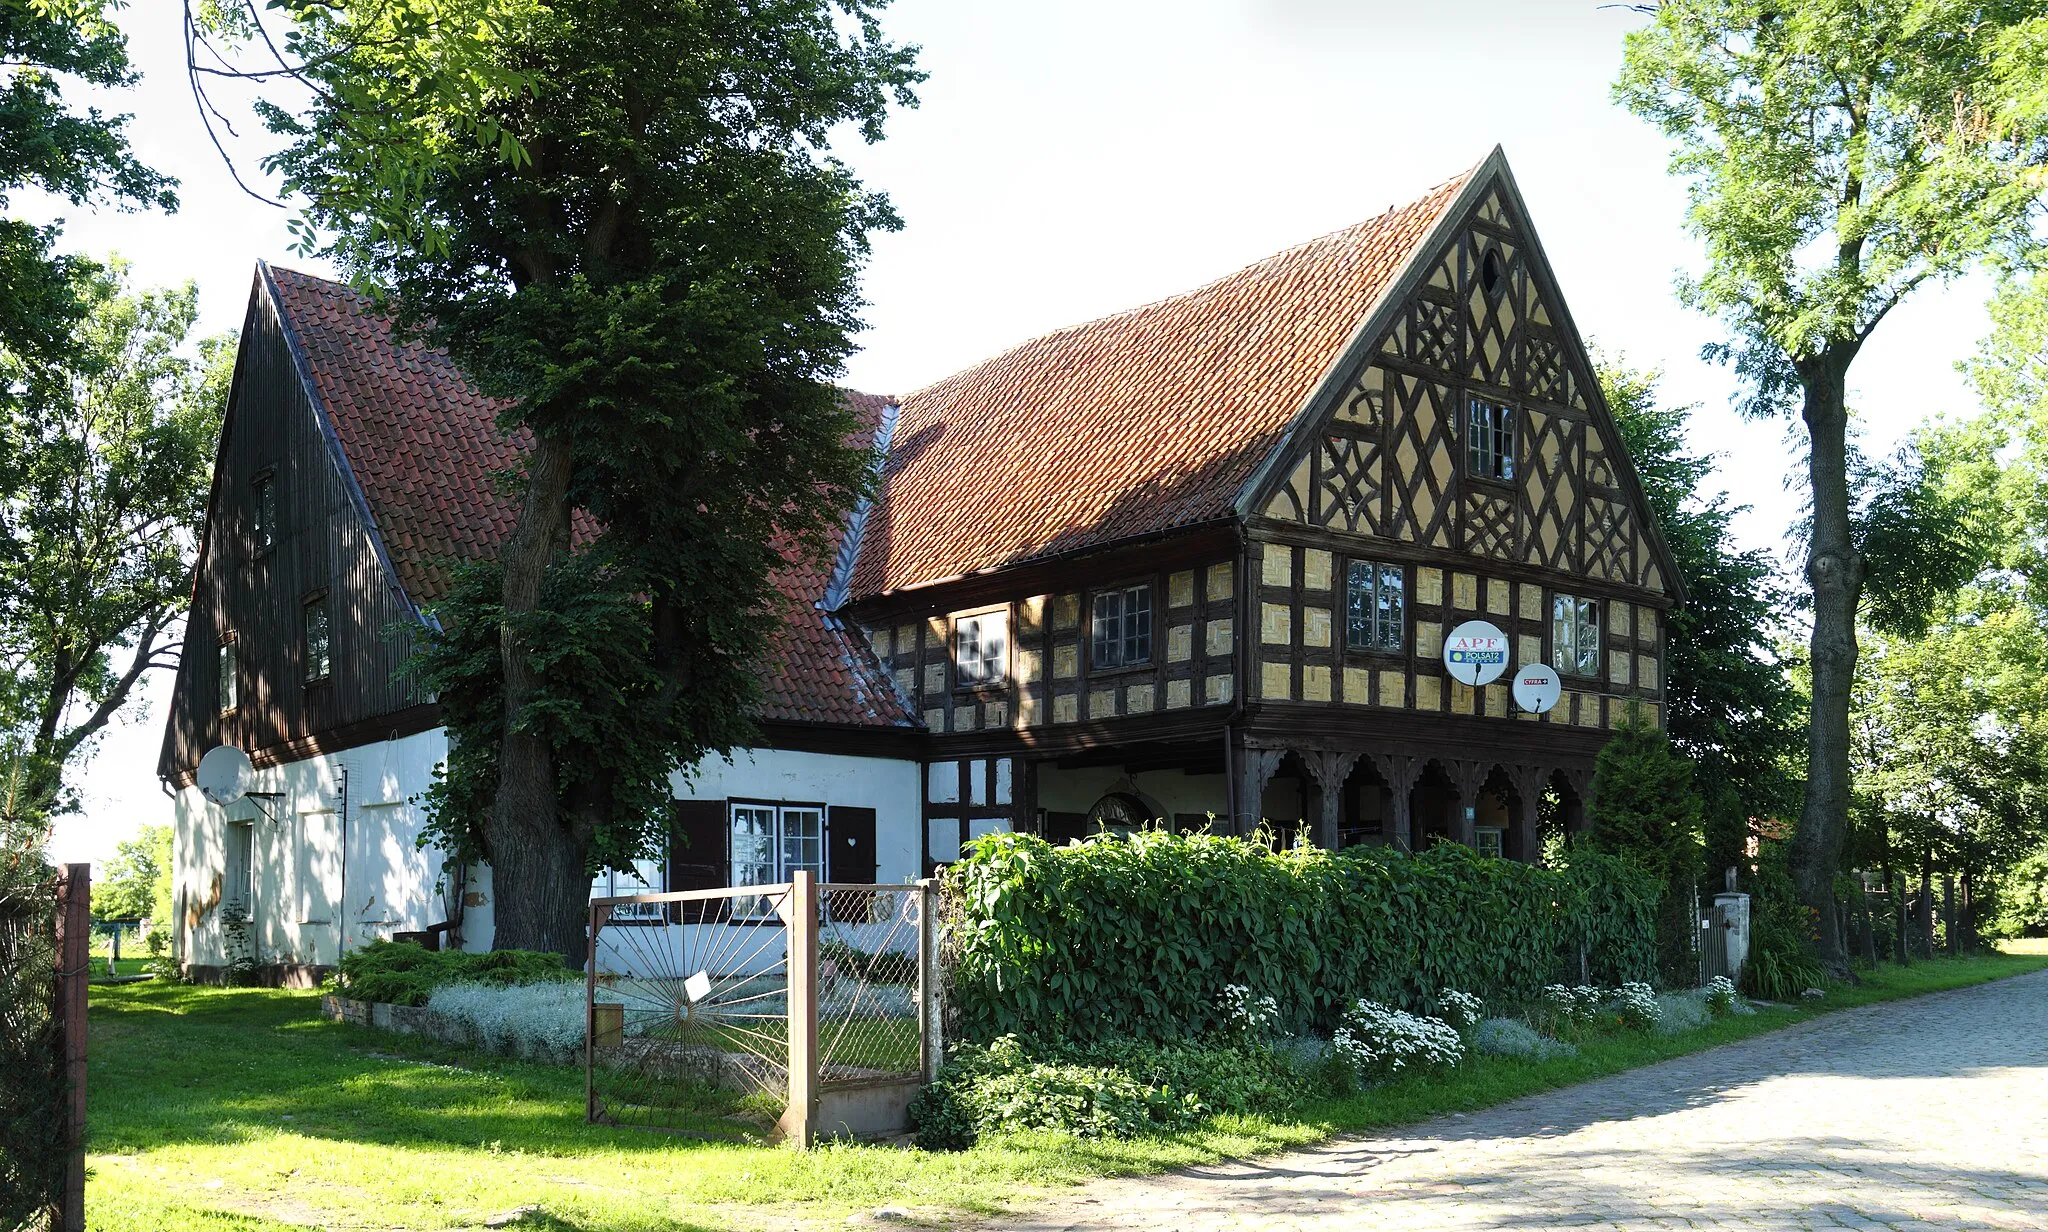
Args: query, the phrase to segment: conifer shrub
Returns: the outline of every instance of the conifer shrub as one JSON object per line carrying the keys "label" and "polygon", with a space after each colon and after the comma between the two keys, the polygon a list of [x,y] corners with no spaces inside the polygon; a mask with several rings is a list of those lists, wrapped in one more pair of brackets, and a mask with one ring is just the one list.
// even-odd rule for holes
{"label": "conifer shrub", "polygon": [[1183,1040],[1225,1027],[1224,990],[1235,984],[1253,998],[1273,997],[1284,1033],[1329,1032],[1358,1000],[1420,1012],[1433,1011],[1439,989],[1459,989],[1491,1002],[1532,1001],[1545,984],[1579,977],[1582,955],[1591,978],[1611,984],[1648,978],[1655,969],[1654,914],[1661,888],[1653,878],[1618,859],[1584,851],[1556,869],[1485,857],[1452,843],[1413,856],[1385,848],[1273,851],[1262,843],[1229,837],[1148,831],[1126,838],[1104,836],[1059,848],[1030,835],[991,835],[978,840],[948,874],[952,963],[948,989],[956,1037],[985,1042],[1013,1034],[1048,1048],[1108,1039]]}
{"label": "conifer shrub", "polygon": [[1639,708],[1632,706],[1629,716],[1597,756],[1583,843],[1590,849],[1630,861],[1654,879],[1660,890],[1654,913],[1658,971],[1668,984],[1688,986],[1697,980],[1695,892],[1702,865],[1701,803],[1693,785],[1693,763],[1673,748],[1667,733],[1644,722]]}

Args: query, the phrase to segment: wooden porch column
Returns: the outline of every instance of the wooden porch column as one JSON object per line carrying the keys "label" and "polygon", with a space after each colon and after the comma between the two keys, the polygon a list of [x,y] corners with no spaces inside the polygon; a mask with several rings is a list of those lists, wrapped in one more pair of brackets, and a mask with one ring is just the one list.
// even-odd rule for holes
{"label": "wooden porch column", "polygon": [[1457,841],[1469,848],[1476,848],[1476,812],[1477,798],[1491,770],[1491,765],[1460,761],[1446,764],[1453,774],[1459,797],[1453,817],[1454,830]]}
{"label": "wooden porch column", "polygon": [[1516,775],[1514,783],[1516,798],[1511,811],[1518,856],[1524,863],[1535,864],[1541,860],[1541,840],[1539,820],[1542,786],[1548,775],[1539,767],[1522,767]]}
{"label": "wooden porch column", "polygon": [[1317,827],[1317,845],[1328,851],[1337,851],[1342,811],[1343,789],[1360,754],[1343,752],[1324,751],[1304,754],[1304,758],[1317,781],[1321,795],[1321,814]]}
{"label": "wooden porch column", "polygon": [[1401,851],[1413,853],[1412,794],[1421,769],[1418,759],[1409,756],[1388,754],[1375,757],[1375,763],[1388,786],[1392,797],[1390,822],[1392,843]]}
{"label": "wooden porch column", "polygon": [[1246,747],[1241,751],[1241,772],[1239,798],[1239,814],[1234,820],[1233,832],[1238,835],[1250,834],[1263,818],[1263,795],[1285,754],[1283,750]]}

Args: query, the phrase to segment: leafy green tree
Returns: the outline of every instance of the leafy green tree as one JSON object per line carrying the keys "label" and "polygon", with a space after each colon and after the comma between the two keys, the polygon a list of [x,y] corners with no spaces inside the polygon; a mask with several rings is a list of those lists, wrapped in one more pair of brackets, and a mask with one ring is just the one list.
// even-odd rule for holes
{"label": "leafy green tree", "polygon": [[74,326],[88,308],[76,284],[91,271],[91,262],[56,252],[57,227],[40,227],[4,215],[11,193],[24,188],[40,189],[74,205],[109,203],[175,209],[173,181],[141,165],[129,151],[125,131],[128,117],[68,106],[61,94],[66,81],[105,89],[127,87],[137,79],[127,60],[125,38],[109,19],[114,0],[0,0],[0,179],[0,346],[16,354],[50,362],[69,350]]}
{"label": "leafy green tree", "polygon": [[897,225],[890,208],[827,153],[835,132],[878,141],[890,102],[911,103],[913,52],[885,40],[870,0],[598,0],[567,7],[515,0],[289,2],[297,74],[315,88],[306,110],[266,109],[285,146],[268,164],[306,204],[303,234],[359,282],[389,292],[403,329],[444,346],[486,391],[510,400],[499,427],[524,443],[518,519],[495,562],[467,570],[439,615],[447,636],[426,650],[419,671],[440,699],[454,748],[432,810],[439,841],[492,864],[498,946],[553,950],[580,962],[589,871],[655,847],[663,834],[670,773],[747,739],[757,668],[781,613],[773,576],[794,557],[814,552],[867,481],[867,458],[849,442],[856,425],[832,386],[860,320],[856,276],[873,230]]}
{"label": "leafy green tree", "polygon": [[2037,198],[2041,112],[2015,84],[2016,43],[2039,31],[2046,8],[2037,1],[1991,4],[1952,0],[1667,0],[1628,38],[1616,98],[1678,143],[1671,169],[1691,180],[1690,228],[1706,243],[1707,270],[1681,286],[1686,302],[1723,319],[1732,340],[1708,352],[1732,361],[1751,389],[1746,409],[1762,417],[1797,411],[1808,433],[1812,524],[1806,573],[1812,596],[1812,695],[1805,796],[1791,859],[1801,900],[1818,914],[1820,954],[1831,971],[1847,972],[1847,957],[1832,890],[1845,839],[1849,798],[1849,711],[1867,563],[1853,525],[1846,379],[1852,363],[1885,317],[1920,285],[1954,278],[1987,257],[2019,255],[2028,245],[2030,209]]}
{"label": "leafy green tree", "polygon": [[1670,614],[1665,672],[1666,726],[1674,747],[1698,767],[1694,780],[1702,802],[1707,873],[1743,862],[1752,818],[1789,815],[1798,791],[1787,770],[1796,753],[1804,700],[1788,680],[1776,639],[1794,602],[1768,553],[1738,548],[1730,525],[1741,509],[1707,487],[1714,461],[1687,449],[1684,427],[1694,407],[1664,405],[1657,396],[1661,373],[1632,370],[1619,360],[1602,359],[1597,366],[1605,398],[1685,586],[1685,600]]}
{"label": "leafy green tree", "polygon": [[34,828],[75,802],[65,780],[65,768],[104,729],[149,669],[175,665],[179,646],[170,634],[189,602],[196,545],[232,359],[231,338],[188,345],[197,310],[197,287],[130,292],[119,263],[95,270],[79,284],[89,312],[72,330],[61,365],[0,347],[0,390],[11,396],[0,420],[0,714],[0,814]]}
{"label": "leafy green tree", "polygon": [[107,861],[101,878],[92,886],[92,913],[101,919],[144,918],[161,924],[170,918],[172,893],[172,826],[145,825],[131,838],[118,843],[115,855]]}
{"label": "leafy green tree", "polygon": [[1598,754],[1587,813],[1588,827],[1582,840],[1591,850],[1624,858],[1653,876],[1662,888],[1657,910],[1658,966],[1666,982],[1689,985],[1697,976],[1694,953],[1696,891],[1700,868],[1700,801],[1694,790],[1694,766],[1675,749],[1667,732],[1643,722],[1639,713],[1633,713]]}

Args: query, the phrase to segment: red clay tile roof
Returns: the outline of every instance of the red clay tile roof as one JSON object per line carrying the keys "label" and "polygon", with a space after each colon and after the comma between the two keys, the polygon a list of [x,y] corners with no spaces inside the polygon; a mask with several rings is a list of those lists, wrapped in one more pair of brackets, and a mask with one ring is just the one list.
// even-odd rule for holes
{"label": "red clay tile roof", "polygon": [[[445,353],[421,345],[393,342],[388,320],[352,288],[300,273],[270,267],[282,320],[345,455],[400,583],[415,604],[427,604],[445,596],[450,565],[491,552],[513,526],[517,508],[495,477],[515,466],[518,449],[494,427],[501,404],[477,392]],[[915,722],[861,640],[815,606],[824,592],[829,563],[796,562],[777,579],[791,603],[765,681],[762,720],[905,727]],[[848,392],[847,397],[868,426],[857,443],[868,444],[889,398]]]}
{"label": "red clay tile roof", "polygon": [[850,590],[855,599],[1229,516],[1235,496],[1324,378],[1380,293],[1395,279],[1467,178],[1462,174],[1405,207],[1296,247],[1196,290],[1038,338],[904,398],[879,499],[865,527]]}

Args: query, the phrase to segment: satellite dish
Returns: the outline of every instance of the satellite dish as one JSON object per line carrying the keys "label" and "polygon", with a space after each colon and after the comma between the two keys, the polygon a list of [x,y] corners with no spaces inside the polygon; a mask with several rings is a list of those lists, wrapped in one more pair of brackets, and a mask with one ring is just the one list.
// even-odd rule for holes
{"label": "satellite dish", "polygon": [[1517,669],[1513,686],[1513,694],[1518,705],[1526,712],[1543,713],[1555,708],[1561,696],[1561,681],[1556,671],[1546,664],[1529,664]]}
{"label": "satellite dish", "polygon": [[238,748],[222,745],[209,750],[201,759],[196,774],[197,785],[204,796],[214,804],[225,806],[235,803],[247,794],[252,772],[252,764],[248,755]]}
{"label": "satellite dish", "polygon": [[1499,628],[1482,619],[1461,623],[1446,636],[1443,655],[1447,668],[1455,679],[1474,687],[1491,683],[1507,671],[1510,639]]}

